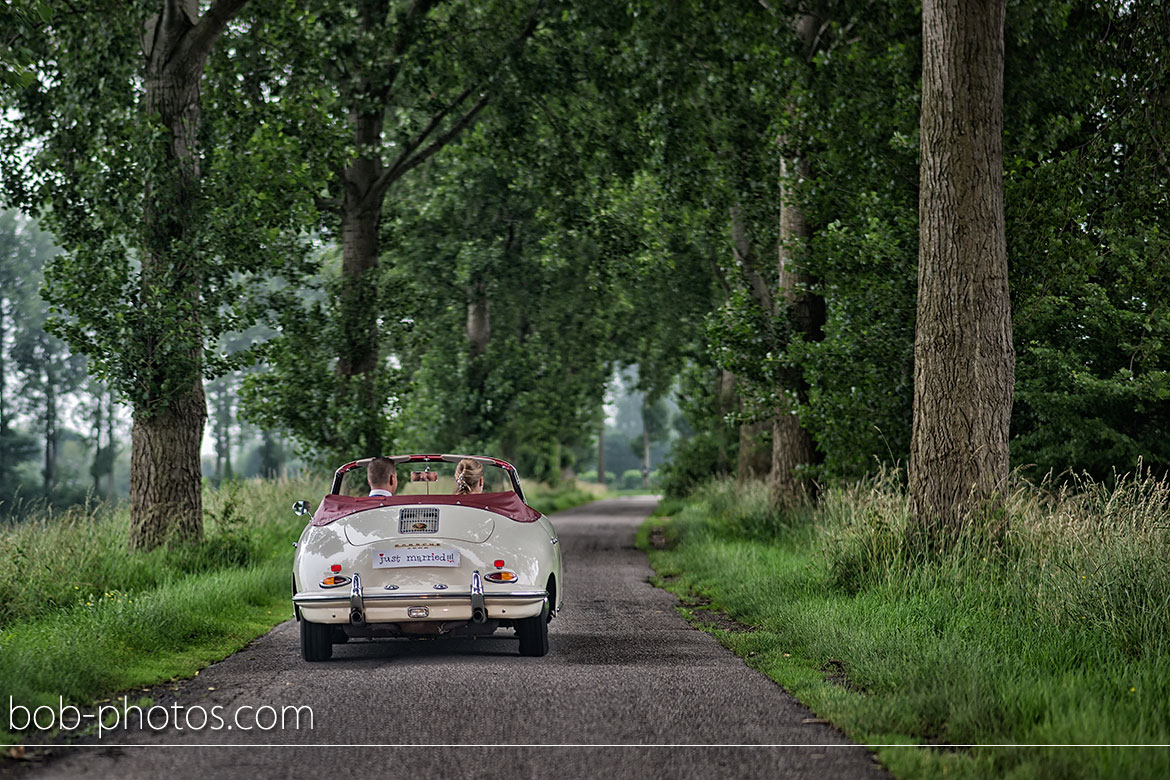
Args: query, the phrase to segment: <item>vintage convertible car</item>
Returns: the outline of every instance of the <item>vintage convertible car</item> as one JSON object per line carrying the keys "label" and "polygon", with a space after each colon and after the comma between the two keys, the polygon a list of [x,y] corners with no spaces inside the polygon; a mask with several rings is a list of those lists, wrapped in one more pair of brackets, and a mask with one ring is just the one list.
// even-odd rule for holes
{"label": "vintage convertible car", "polygon": [[[527,504],[514,466],[492,457],[452,455],[391,455],[399,473],[399,491],[392,497],[368,497],[363,471],[373,458],[354,461],[336,469],[331,490],[317,508],[296,545],[293,580],[294,611],[300,626],[302,656],[308,661],[329,660],[333,645],[353,638],[489,636],[500,628],[514,627],[521,656],[544,656],[548,650],[548,624],[563,605],[562,559],[556,531],[551,522]],[[485,466],[484,493],[455,495],[454,465],[467,457]],[[293,509],[302,516],[309,513],[308,502],[298,500]],[[343,495],[345,483],[356,495]]]}

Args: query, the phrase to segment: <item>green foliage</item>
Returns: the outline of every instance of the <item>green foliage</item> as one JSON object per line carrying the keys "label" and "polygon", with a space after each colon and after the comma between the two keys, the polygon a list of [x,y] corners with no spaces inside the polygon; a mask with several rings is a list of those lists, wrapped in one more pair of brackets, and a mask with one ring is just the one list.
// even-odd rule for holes
{"label": "green foliage", "polygon": [[1023,23],[1013,42],[1019,49],[1019,69],[1027,71],[1027,88],[1005,98],[1029,123],[1009,128],[1005,173],[1017,365],[1017,396],[1013,419],[1013,458],[1037,477],[1048,471],[1087,470],[1100,480],[1143,463],[1159,472],[1170,468],[1166,434],[1170,425],[1170,317],[1163,283],[1170,257],[1170,241],[1163,227],[1170,216],[1163,138],[1170,134],[1170,107],[1153,96],[1168,77],[1166,59],[1155,52],[1170,30],[1170,19],[1157,4],[1142,3],[1122,8],[1071,4]]}
{"label": "green foliage", "polygon": [[23,88],[28,86],[37,78],[31,68],[36,59],[36,55],[27,40],[36,36],[40,26],[51,21],[53,14],[53,5],[45,0],[8,0],[0,9],[0,30],[4,31],[0,40],[0,82],[10,88]]}
{"label": "green foliage", "polygon": [[[287,238],[304,223],[306,203],[311,204],[307,164],[290,164],[289,128],[238,93],[210,80],[202,123],[200,176],[182,196],[168,179],[164,150],[170,133],[143,109],[141,34],[146,15],[140,7],[92,3],[85,13],[58,15],[38,36],[38,80],[8,99],[18,119],[0,129],[3,183],[11,200],[41,214],[65,251],[46,268],[45,296],[60,316],[53,328],[74,350],[90,357],[90,369],[145,413],[147,404],[164,404],[203,371],[212,376],[230,366],[215,349],[222,332],[245,327],[268,305],[259,280],[278,271],[294,281],[303,270],[296,241]],[[184,224],[184,234],[173,246],[145,233],[144,212],[152,209]],[[169,258],[167,262],[150,264],[150,275],[142,276],[144,255]],[[220,59],[231,60],[236,51],[227,46]]]}
{"label": "green foliage", "polygon": [[[14,120],[0,129],[0,156],[8,200],[42,212],[66,252],[49,266],[46,293],[59,314],[55,331],[124,397],[135,403],[166,401],[197,369],[210,378],[262,355],[267,370],[247,380],[243,403],[250,419],[288,432],[315,460],[331,462],[383,448],[497,449],[550,482],[587,455],[601,418],[604,387],[614,369],[638,365],[637,390],[655,402],[678,386],[693,442],[679,444],[664,486],[681,492],[736,462],[737,426],[793,405],[824,458],[812,474],[827,485],[906,460],[910,439],[917,244],[920,8],[907,0],[823,2],[813,52],[800,45],[789,7],[757,3],[377,3],[307,0],[247,7],[218,44],[204,78],[199,185],[192,190],[186,237],[162,248],[142,232],[152,199],[163,205],[182,195],[162,184],[164,127],[143,113],[140,41],[145,6],[100,2],[77,14],[41,16],[45,3],[10,3],[3,12],[13,32],[0,56],[6,74],[36,61],[36,80],[3,96]],[[1008,7],[1005,95],[1005,196],[1017,365],[1012,458],[1032,475],[1082,469],[1108,480],[1115,465],[1170,469],[1170,322],[1165,303],[1167,196],[1164,150],[1170,119],[1165,97],[1167,16],[1159,3],[1029,2]],[[813,238],[789,250],[827,307],[823,336],[800,337],[775,289],[782,184],[808,219]],[[367,207],[379,217],[378,255],[360,276],[342,267],[340,209],[352,194],[337,171],[360,164],[386,174]],[[224,346],[269,311],[281,334],[265,347]],[[178,259],[154,277],[140,272],[149,251]],[[779,162],[807,161],[810,177],[782,181]],[[491,332],[472,344],[467,316],[485,312]],[[349,378],[339,364],[360,359],[372,343],[370,367]],[[379,122],[373,136],[355,138],[357,115]],[[27,364],[64,354],[29,350]],[[481,93],[491,100],[457,125]],[[714,387],[730,371],[733,390]]]}
{"label": "green foliage", "polygon": [[[338,462],[370,455],[375,441],[392,441],[391,415],[397,413],[402,384],[399,373],[390,365],[388,355],[379,369],[364,377],[346,382],[336,371],[338,339],[346,324],[326,301],[344,282],[338,274],[335,254],[327,257],[324,267],[311,289],[299,295],[287,295],[277,317],[279,335],[258,349],[264,360],[264,370],[244,376],[240,390],[241,417],[271,430],[282,430],[291,436],[308,459],[317,464],[333,468]],[[388,351],[395,343],[393,326],[386,324],[382,341]]]}

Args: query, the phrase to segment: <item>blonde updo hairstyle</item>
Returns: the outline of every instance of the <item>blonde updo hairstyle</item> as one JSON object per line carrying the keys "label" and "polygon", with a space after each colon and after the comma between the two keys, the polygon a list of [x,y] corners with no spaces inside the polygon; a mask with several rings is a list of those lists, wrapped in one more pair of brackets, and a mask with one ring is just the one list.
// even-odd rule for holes
{"label": "blonde updo hairstyle", "polygon": [[472,493],[474,488],[478,486],[481,492],[483,488],[484,472],[483,464],[473,459],[463,459],[457,465],[455,472],[456,494],[467,494]]}

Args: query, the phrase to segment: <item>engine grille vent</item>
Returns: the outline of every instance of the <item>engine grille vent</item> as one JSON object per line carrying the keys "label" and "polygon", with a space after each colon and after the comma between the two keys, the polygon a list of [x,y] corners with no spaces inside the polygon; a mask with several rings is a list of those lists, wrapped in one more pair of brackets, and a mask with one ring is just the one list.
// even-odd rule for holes
{"label": "engine grille vent", "polygon": [[436,533],[438,528],[439,509],[432,507],[408,507],[400,510],[399,519],[399,534]]}

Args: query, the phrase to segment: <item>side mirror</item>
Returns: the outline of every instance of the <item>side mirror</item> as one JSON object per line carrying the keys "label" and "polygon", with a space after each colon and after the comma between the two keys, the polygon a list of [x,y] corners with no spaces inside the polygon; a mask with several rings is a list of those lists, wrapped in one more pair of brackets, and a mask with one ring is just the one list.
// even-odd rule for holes
{"label": "side mirror", "polygon": [[299,516],[310,514],[309,503],[305,500],[300,500],[295,502],[292,507],[295,514]]}

